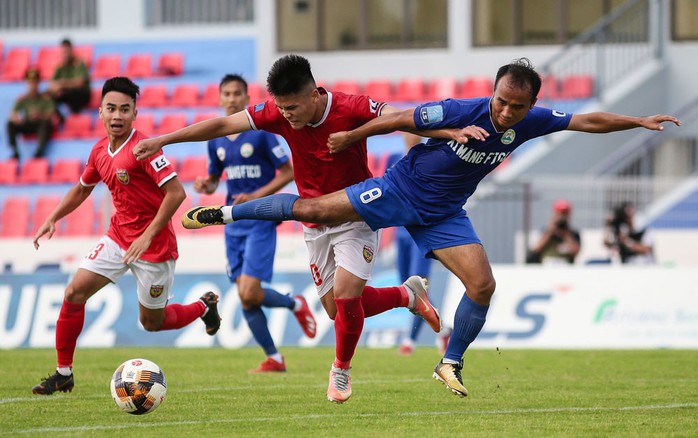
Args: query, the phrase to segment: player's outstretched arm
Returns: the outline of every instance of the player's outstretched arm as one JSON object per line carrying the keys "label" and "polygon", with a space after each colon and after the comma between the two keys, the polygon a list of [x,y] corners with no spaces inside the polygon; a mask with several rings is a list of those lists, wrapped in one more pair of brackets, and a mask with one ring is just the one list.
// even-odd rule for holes
{"label": "player's outstretched arm", "polygon": [[47,233],[49,241],[55,232],[56,228],[56,222],[66,216],[80,206],[91,193],[95,186],[86,187],[78,183],[66,194],[53,212],[46,218],[44,222],[39,228],[35,234],[33,241],[34,248],[39,249],[39,239]]}
{"label": "player's outstretched arm", "polygon": [[573,115],[568,126],[568,130],[578,131],[592,133],[604,133],[613,132],[637,128],[643,128],[658,131],[662,131],[664,128],[662,124],[668,122],[680,127],[681,123],[676,117],[660,114],[643,117],[637,117],[605,112],[595,112],[586,114],[577,114]]}
{"label": "player's outstretched arm", "polygon": [[142,160],[152,155],[167,145],[175,143],[199,141],[205,141],[224,136],[238,133],[253,129],[244,110],[230,116],[211,119],[203,121],[164,135],[142,140],[134,147],[133,152],[138,160]]}
{"label": "player's outstretched arm", "polygon": [[414,108],[390,113],[373,119],[361,126],[350,131],[343,131],[331,134],[328,139],[327,148],[333,153],[341,151],[350,145],[370,136],[390,133],[399,130],[403,130],[412,132],[417,130],[413,118]]}

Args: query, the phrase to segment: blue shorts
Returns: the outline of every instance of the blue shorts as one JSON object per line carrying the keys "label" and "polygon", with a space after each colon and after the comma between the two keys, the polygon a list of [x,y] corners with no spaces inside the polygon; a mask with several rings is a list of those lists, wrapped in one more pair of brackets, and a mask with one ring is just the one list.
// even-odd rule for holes
{"label": "blue shorts", "polygon": [[398,227],[396,233],[396,239],[397,255],[396,259],[397,263],[397,268],[400,276],[400,280],[404,281],[412,275],[418,275],[422,277],[429,277],[432,261],[433,260],[424,256],[410,235],[404,227]]}
{"label": "blue shorts", "polygon": [[404,226],[410,234],[424,256],[434,258],[432,250],[469,244],[480,244],[481,242],[464,210],[460,210],[454,215],[426,225],[413,206],[405,196],[383,178],[372,178],[344,189],[354,209],[373,230],[395,226]]}
{"label": "blue shorts", "polygon": [[225,226],[225,233],[226,249],[228,262],[227,273],[233,283],[242,273],[259,279],[265,282],[270,282],[272,278],[277,236],[275,222],[260,221],[255,226],[249,229],[249,233],[245,236],[236,236],[231,231],[231,227]]}

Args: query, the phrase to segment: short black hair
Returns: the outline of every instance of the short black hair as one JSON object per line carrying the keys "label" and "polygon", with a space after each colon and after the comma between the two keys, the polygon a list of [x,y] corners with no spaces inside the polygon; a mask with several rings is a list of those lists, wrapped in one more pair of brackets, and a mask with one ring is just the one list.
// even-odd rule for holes
{"label": "short black hair", "polygon": [[311,71],[310,63],[306,58],[294,54],[290,54],[279,59],[274,63],[269,72],[267,79],[267,89],[270,94],[274,96],[287,96],[297,94],[304,90],[309,84],[315,87],[315,81]]}
{"label": "short black hair", "polygon": [[101,95],[102,100],[106,94],[112,91],[120,92],[129,96],[136,102],[137,95],[141,92],[139,86],[135,84],[132,80],[126,77],[112,77],[105,82],[103,86]]}
{"label": "short black hair", "polygon": [[227,83],[236,81],[241,83],[246,94],[247,94],[248,89],[248,85],[246,81],[241,75],[237,74],[226,74],[221,80],[219,86],[219,90]]}
{"label": "short black hair", "polygon": [[65,46],[72,47],[72,41],[68,38],[64,38],[61,42],[61,46]]}
{"label": "short black hair", "polygon": [[526,57],[522,58],[516,59],[510,63],[501,67],[500,68],[497,73],[494,86],[496,90],[499,80],[506,75],[510,75],[510,80],[512,85],[522,88],[528,85],[531,88],[532,100],[535,100],[541,88],[541,77],[535,70],[530,60]]}

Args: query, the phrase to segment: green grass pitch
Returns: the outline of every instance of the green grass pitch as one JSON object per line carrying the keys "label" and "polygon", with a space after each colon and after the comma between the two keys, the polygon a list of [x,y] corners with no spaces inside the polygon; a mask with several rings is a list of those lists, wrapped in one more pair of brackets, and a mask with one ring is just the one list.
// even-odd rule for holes
{"label": "green grass pitch", "polygon": [[[325,348],[283,348],[289,371],[283,374],[253,375],[246,373],[263,359],[260,349],[156,349],[150,348],[78,349],[75,363],[76,385],[72,393],[34,397],[30,389],[52,370],[55,358],[53,350],[0,350],[0,436],[112,436],[137,435],[150,437],[287,436],[403,437],[488,436],[698,436],[698,350],[584,351],[558,350],[473,350],[466,353],[463,376],[471,395],[463,400],[449,392],[430,376],[439,356],[434,348],[419,348],[412,357],[398,356],[394,350],[359,348],[353,363],[352,376],[353,397],[341,406],[326,401],[325,393],[333,349]],[[168,383],[168,394],[162,406],[148,415],[134,416],[121,412],[112,401],[109,389],[110,376],[121,361],[137,357],[149,358],[164,369]]]}

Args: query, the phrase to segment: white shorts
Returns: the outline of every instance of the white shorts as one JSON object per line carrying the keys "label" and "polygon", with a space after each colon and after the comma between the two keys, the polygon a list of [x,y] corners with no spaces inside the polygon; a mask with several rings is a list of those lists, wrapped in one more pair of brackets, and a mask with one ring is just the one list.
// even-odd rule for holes
{"label": "white shorts", "polygon": [[105,235],[88,255],[84,258],[79,267],[103,276],[115,283],[130,268],[136,278],[139,303],[144,307],[150,309],[160,309],[165,307],[171,292],[174,278],[175,264],[174,260],[158,263],[154,263],[138,260],[129,265],[122,263],[122,257],[126,251],[110,238]]}
{"label": "white shorts", "polygon": [[380,237],[380,231],[372,231],[365,222],[349,222],[334,226],[322,226],[315,228],[304,227],[304,237],[309,251],[310,269],[319,297],[323,296],[334,286],[334,277],[337,267],[341,267],[359,278],[366,280],[370,279],[375,261]]}

